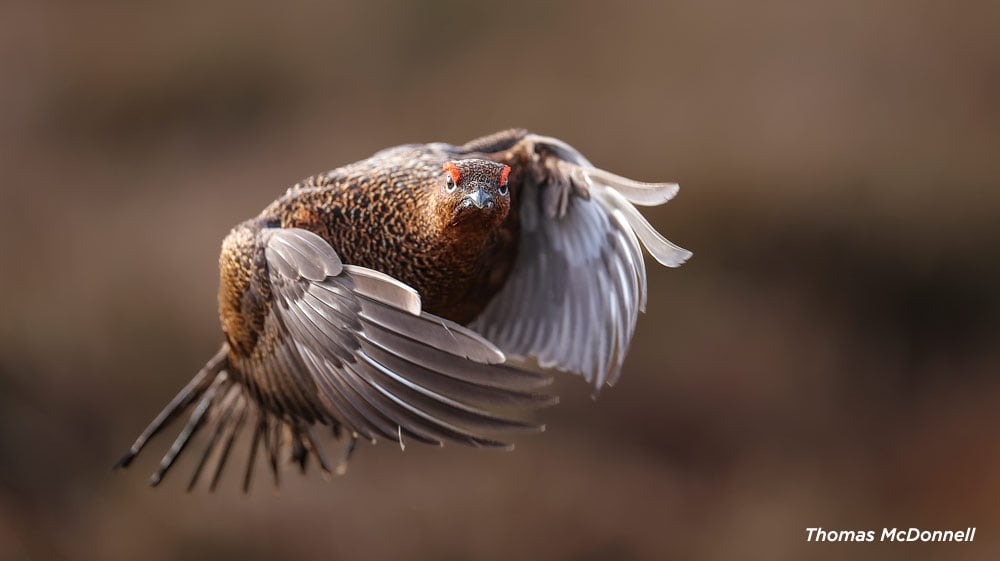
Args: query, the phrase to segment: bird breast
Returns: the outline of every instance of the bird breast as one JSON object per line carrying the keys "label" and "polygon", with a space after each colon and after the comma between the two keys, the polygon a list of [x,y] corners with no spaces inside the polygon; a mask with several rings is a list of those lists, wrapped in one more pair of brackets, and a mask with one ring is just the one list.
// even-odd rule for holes
{"label": "bird breast", "polygon": [[261,215],[262,224],[278,222],[283,228],[301,228],[315,233],[330,243],[344,263],[370,268],[391,276],[413,287],[421,296],[424,310],[462,324],[470,323],[485,307],[501,287],[512,266],[516,247],[516,217],[510,217],[497,227],[477,229],[463,228],[459,231],[436,224],[432,217],[433,210],[424,208],[427,198],[420,197],[411,186],[390,181],[378,186],[353,181],[330,184],[309,189],[293,189]]}

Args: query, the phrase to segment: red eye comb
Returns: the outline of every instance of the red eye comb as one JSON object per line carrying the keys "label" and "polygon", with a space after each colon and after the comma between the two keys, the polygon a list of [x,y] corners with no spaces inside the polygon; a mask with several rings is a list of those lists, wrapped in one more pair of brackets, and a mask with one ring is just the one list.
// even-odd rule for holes
{"label": "red eye comb", "polygon": [[460,183],[461,178],[461,174],[459,170],[456,165],[452,162],[446,162],[443,166],[444,171],[449,173],[453,181],[456,185]]}
{"label": "red eye comb", "polygon": [[501,172],[500,181],[499,185],[502,186],[506,185],[508,181],[508,177],[511,171],[511,167],[504,165]]}

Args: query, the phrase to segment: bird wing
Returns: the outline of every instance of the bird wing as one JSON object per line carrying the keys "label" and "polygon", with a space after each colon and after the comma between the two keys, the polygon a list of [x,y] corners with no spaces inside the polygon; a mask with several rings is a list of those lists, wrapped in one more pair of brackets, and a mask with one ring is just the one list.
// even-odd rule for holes
{"label": "bird wing", "polygon": [[492,156],[514,167],[519,165],[524,178],[519,195],[521,230],[517,260],[504,286],[479,317],[470,326],[515,359],[535,359],[540,366],[580,374],[598,389],[617,380],[639,314],[646,302],[646,274],[640,244],[661,264],[676,268],[693,255],[661,236],[632,204],[658,205],[669,201],[679,189],[675,183],[641,183],[595,168],[577,150],[557,139],[527,133],[517,144]]}
{"label": "bird wing", "polygon": [[[271,399],[271,409],[307,417],[312,409],[333,418],[355,433],[371,440],[381,437],[401,442],[404,437],[435,444],[448,440],[479,446],[508,446],[494,437],[495,433],[542,427],[510,418],[509,412],[553,402],[553,398],[530,392],[550,379],[503,364],[505,355],[480,335],[451,321],[423,312],[419,295],[411,287],[375,270],[342,264],[334,249],[318,235],[302,229],[267,229],[262,232],[273,303],[263,332],[271,348],[250,358],[249,369],[264,401]],[[495,411],[507,407],[504,415]]]}

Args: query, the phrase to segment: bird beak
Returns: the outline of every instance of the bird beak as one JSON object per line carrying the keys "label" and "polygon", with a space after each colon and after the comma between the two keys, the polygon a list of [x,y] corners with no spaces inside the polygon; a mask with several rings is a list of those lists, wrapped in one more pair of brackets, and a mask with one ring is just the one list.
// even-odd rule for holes
{"label": "bird beak", "polygon": [[483,189],[477,186],[476,190],[471,193],[466,195],[465,198],[472,202],[477,208],[481,209],[485,207],[493,207],[493,202],[492,197]]}

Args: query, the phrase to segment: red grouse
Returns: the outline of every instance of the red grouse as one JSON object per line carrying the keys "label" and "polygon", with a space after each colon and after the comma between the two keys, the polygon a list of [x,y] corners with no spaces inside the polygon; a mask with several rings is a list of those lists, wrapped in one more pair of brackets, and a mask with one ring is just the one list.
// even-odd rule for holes
{"label": "red grouse", "polygon": [[659,235],[632,205],[662,205],[677,193],[677,184],[636,182],[593,167],[577,150],[557,139],[512,129],[456,146],[444,143],[412,144],[384,150],[365,160],[308,179],[294,186],[257,216],[235,227],[224,241],[220,261],[219,308],[224,340],[220,350],[142,433],[118,465],[127,466],[154,434],[193,406],[189,419],[151,480],[157,485],[200,428],[209,427],[208,441],[189,483],[192,488],[211,462],[211,488],[216,486],[237,435],[246,430],[251,436],[244,488],[250,485],[254,462],[261,449],[277,480],[279,458],[288,456],[304,470],[310,457],[326,472],[331,469],[315,434],[322,427],[348,439],[339,468],[344,466],[358,439],[440,444],[448,440],[476,446],[508,446],[496,438],[513,430],[540,429],[514,414],[555,400],[536,391],[550,381],[545,369],[577,373],[597,388],[615,383],[647,294],[641,243],[660,264],[675,268],[692,255]]}

